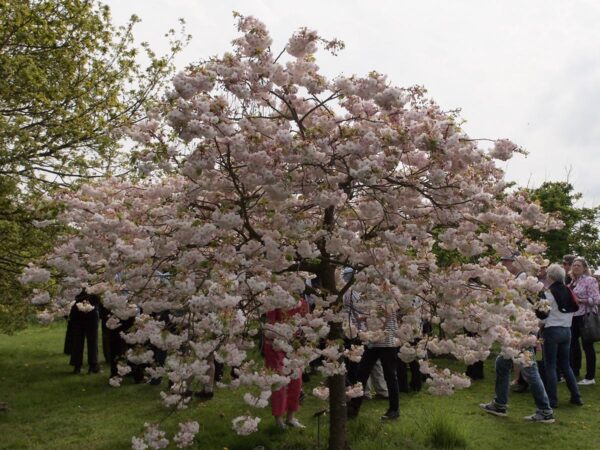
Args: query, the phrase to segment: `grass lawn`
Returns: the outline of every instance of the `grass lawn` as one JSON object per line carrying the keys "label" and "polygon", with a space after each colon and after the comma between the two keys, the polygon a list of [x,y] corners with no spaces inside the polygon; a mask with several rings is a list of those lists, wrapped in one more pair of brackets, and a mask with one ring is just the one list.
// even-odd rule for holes
{"label": "grass lawn", "polygon": [[[94,375],[73,375],[66,356],[61,353],[65,329],[62,323],[43,328],[36,326],[12,336],[0,336],[0,401],[8,402],[9,411],[0,413],[0,449],[129,449],[131,436],[141,434],[144,422],[161,422],[163,428],[172,434],[177,428],[177,422],[190,417],[200,422],[201,430],[196,439],[198,449],[236,450],[260,448],[269,449],[317,449],[317,420],[311,416],[325,404],[310,396],[306,398],[299,416],[308,429],[279,432],[273,425],[269,409],[253,411],[263,418],[259,432],[247,437],[236,436],[231,430],[231,420],[246,410],[239,392],[218,391],[214,399],[203,403],[196,402],[186,411],[171,414],[159,402],[160,386],[135,385],[128,378],[119,389],[109,387],[107,371]],[[395,422],[381,424],[378,418],[386,409],[387,402],[380,400],[366,401],[359,418],[349,423],[349,436],[352,449],[409,449],[443,448],[441,439],[455,433],[465,438],[466,446],[444,448],[492,449],[600,449],[600,385],[581,387],[585,407],[571,406],[568,402],[569,395],[564,384],[559,385],[560,406],[555,412],[557,422],[551,425],[525,422],[522,417],[535,411],[530,393],[511,395],[509,417],[501,418],[488,415],[478,408],[478,403],[491,400],[493,393],[493,365],[491,360],[486,363],[486,379],[474,383],[471,388],[448,398],[433,397],[425,392],[401,395],[401,419]],[[321,448],[325,448],[327,436],[327,417],[321,420]],[[319,380],[314,380],[307,389],[308,393]],[[433,444],[437,432],[440,440]]]}

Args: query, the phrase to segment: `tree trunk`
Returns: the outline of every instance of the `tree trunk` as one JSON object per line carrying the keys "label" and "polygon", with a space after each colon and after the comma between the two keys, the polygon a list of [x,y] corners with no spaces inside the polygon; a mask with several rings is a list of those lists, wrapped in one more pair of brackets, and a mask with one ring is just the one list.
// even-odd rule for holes
{"label": "tree trunk", "polygon": [[329,442],[328,450],[347,450],[347,435],[346,431],[347,419],[345,375],[335,375],[328,378],[329,396],[330,419]]}
{"label": "tree trunk", "polygon": [[[327,380],[329,391],[329,408],[330,418],[329,441],[328,450],[345,450],[348,448],[347,441],[347,413],[345,379],[345,374],[329,376]],[[322,257],[322,268],[318,273],[322,281],[323,288],[331,294],[338,293],[336,285],[336,266],[329,263],[329,256],[324,248],[324,241],[323,240]],[[344,333],[342,324],[338,322],[329,323],[330,329],[328,336],[329,340],[343,344]],[[324,221],[326,225],[333,226],[334,220],[333,212],[334,212],[333,206],[327,209]],[[337,308],[342,308],[342,299],[338,298],[339,303],[332,307]]]}

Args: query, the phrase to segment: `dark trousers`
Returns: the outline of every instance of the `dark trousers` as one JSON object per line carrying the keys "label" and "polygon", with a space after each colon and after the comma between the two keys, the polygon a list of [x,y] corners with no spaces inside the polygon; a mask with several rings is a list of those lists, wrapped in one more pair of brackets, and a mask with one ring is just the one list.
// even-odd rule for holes
{"label": "dark trousers", "polygon": [[[398,358],[398,347],[373,347],[371,348],[366,348],[359,363],[358,374],[358,380],[365,386],[372,370],[378,359],[381,362],[389,396],[389,411],[399,411],[399,394],[398,383],[396,374]],[[357,397],[350,400],[350,405],[358,411],[362,403],[363,397]]]}
{"label": "dark trousers", "polygon": [[110,331],[107,327],[105,321],[101,321],[101,328],[102,346],[104,359],[107,364],[110,364],[111,359],[110,350]]}
{"label": "dark trousers", "polygon": [[[358,375],[358,371],[360,362],[354,362],[347,358],[345,358],[344,362],[346,366],[346,386],[350,386],[356,384],[359,380]],[[360,341],[356,339],[350,339],[346,338],[344,341],[344,348],[348,350],[353,345],[360,345]]]}
{"label": "dark trousers", "polygon": [[111,377],[118,376],[118,363],[121,362],[128,364],[131,368],[131,374],[136,384],[137,383],[141,383],[144,377],[145,365],[140,365],[127,362],[125,355],[129,347],[127,343],[121,338],[118,330],[111,330],[109,339],[110,343],[110,352],[111,360],[110,364],[111,370]]}
{"label": "dark trousers", "polygon": [[[582,354],[580,345],[581,335],[581,330],[583,322],[583,316],[574,316],[573,318],[571,330],[571,367],[576,377],[579,378],[582,364]],[[582,341],[583,350],[585,354],[586,362],[586,370],[585,379],[595,379],[596,361],[596,357],[593,342],[588,342]]]}
{"label": "dark trousers", "polygon": [[118,362],[123,358],[127,350],[127,344],[120,335],[120,327],[109,332],[110,363],[111,369],[111,377],[118,376],[117,366]]}
{"label": "dark trousers", "polygon": [[77,368],[81,368],[83,364],[83,355],[85,343],[87,339],[87,361],[90,368],[96,368],[98,365],[98,315],[90,312],[88,317],[76,320],[71,320],[70,327],[70,364]]}
{"label": "dark trousers", "polygon": [[472,379],[475,380],[483,379],[484,377],[484,365],[483,361],[479,361],[467,366],[467,368],[465,374]]}
{"label": "dark trousers", "polygon": [[[397,377],[400,392],[407,392],[411,389],[414,391],[420,391],[422,387],[422,376],[419,367],[419,363],[416,359],[407,364],[398,358],[397,367]],[[410,368],[411,378],[409,384],[408,377],[408,372]]]}

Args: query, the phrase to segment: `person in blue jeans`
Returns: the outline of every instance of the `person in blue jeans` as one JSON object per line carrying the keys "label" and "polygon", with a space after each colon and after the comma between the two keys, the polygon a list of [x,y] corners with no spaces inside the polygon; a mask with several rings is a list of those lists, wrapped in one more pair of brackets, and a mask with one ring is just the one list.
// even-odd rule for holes
{"label": "person in blue jeans", "polygon": [[549,301],[551,307],[549,315],[544,321],[544,327],[542,332],[543,340],[543,357],[546,374],[546,387],[550,405],[554,408],[558,406],[557,389],[557,365],[564,377],[571,396],[570,402],[579,406],[583,405],[575,376],[570,364],[571,326],[574,311],[578,311],[578,306],[572,297],[571,292],[564,284],[565,276],[565,270],[557,264],[552,264],[547,270],[547,280],[550,285],[544,293],[545,298]]}
{"label": "person in blue jeans", "polygon": [[[531,349],[531,355],[532,363],[529,367],[521,366],[521,373],[528,383],[536,405],[536,412],[529,416],[524,417],[525,420],[543,423],[555,423],[553,412],[536,364],[533,349]],[[481,408],[488,413],[499,416],[506,416],[508,407],[508,398],[511,375],[511,371],[513,367],[513,361],[499,355],[496,360],[495,367],[496,372],[495,391],[495,398],[490,403],[480,404]]]}
{"label": "person in blue jeans", "polygon": [[[543,423],[554,423],[555,421],[552,409],[536,363],[534,348],[530,349],[530,366],[520,365],[521,373],[525,380],[528,384],[537,408],[535,413],[524,418],[531,421]],[[479,404],[481,408],[488,413],[499,416],[507,416],[508,398],[511,377],[511,373],[514,363],[512,359],[505,358],[499,354],[495,363],[496,378],[495,385],[495,398],[491,402]],[[526,278],[526,274],[520,268],[515,254],[503,256],[501,262],[517,279]]]}

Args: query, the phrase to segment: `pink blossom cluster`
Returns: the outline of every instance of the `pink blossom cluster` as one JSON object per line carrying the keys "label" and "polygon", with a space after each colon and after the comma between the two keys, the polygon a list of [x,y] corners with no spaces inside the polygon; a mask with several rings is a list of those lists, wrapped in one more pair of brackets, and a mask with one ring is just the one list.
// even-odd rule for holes
{"label": "pink blossom cluster", "polygon": [[165,432],[159,429],[157,424],[145,423],[144,426],[146,428],[142,437],[132,437],[132,447],[134,450],[157,449],[167,448],[169,442],[165,436]]}
{"label": "pink blossom cluster", "polygon": [[232,420],[232,427],[237,434],[243,436],[249,435],[256,431],[261,420],[259,417],[253,417],[246,415],[236,417],[236,418]]}

